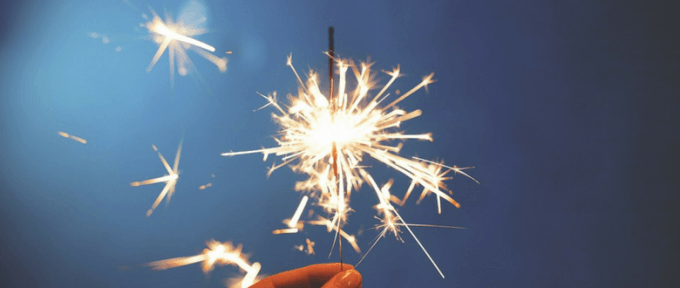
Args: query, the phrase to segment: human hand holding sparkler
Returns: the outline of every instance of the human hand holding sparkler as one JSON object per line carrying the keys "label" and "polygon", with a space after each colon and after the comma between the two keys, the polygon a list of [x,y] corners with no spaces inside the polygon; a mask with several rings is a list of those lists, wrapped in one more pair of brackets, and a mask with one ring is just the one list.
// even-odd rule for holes
{"label": "human hand holding sparkler", "polygon": [[362,279],[361,275],[358,271],[354,269],[352,265],[346,264],[342,264],[342,271],[338,272],[339,263],[330,263],[326,264],[316,264],[297,269],[284,272],[270,276],[256,283],[250,288],[287,288],[291,287],[314,288],[356,288],[361,287]]}

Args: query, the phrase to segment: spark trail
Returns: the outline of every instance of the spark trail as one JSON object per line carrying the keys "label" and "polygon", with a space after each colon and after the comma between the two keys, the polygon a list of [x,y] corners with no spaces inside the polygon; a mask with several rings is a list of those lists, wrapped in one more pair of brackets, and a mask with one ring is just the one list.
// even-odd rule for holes
{"label": "spark trail", "polygon": [[65,132],[59,131],[58,130],[58,135],[62,136],[62,137],[71,139],[78,142],[82,144],[87,144],[87,142],[85,139],[78,137],[74,135],[71,135]]}
{"label": "spark trail", "polygon": [[249,287],[263,278],[257,276],[261,268],[260,262],[250,263],[247,258],[242,252],[242,245],[235,246],[230,242],[221,243],[214,240],[210,240],[205,244],[209,247],[205,249],[201,254],[185,257],[181,257],[151,262],[144,265],[150,267],[154,270],[163,270],[202,262],[202,270],[204,274],[210,273],[216,265],[233,265],[238,267],[246,273],[241,280],[236,279],[232,279],[232,284],[228,287],[237,288],[235,287],[245,288]]}

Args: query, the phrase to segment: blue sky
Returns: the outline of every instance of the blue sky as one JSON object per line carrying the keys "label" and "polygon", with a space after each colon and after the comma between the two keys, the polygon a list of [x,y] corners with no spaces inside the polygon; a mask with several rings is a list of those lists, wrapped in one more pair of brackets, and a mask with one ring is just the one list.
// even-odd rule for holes
{"label": "blue sky", "polygon": [[[145,70],[158,46],[151,41],[136,40],[140,13],[121,1],[27,1],[3,7],[0,53],[0,120],[3,138],[0,142],[0,227],[2,279],[10,287],[222,287],[222,279],[238,274],[235,267],[219,268],[206,279],[197,265],[156,272],[137,264],[199,253],[208,239],[241,243],[266,275],[339,258],[326,258],[333,236],[315,226],[298,235],[270,235],[293,212],[300,198],[292,186],[303,177],[283,168],[268,178],[261,155],[221,158],[220,153],[275,145],[276,128],[268,109],[252,112],[266,103],[255,92],[296,93],[296,80],[284,61],[291,52],[298,71],[313,69],[326,73],[327,26],[335,26],[335,50],[343,57],[374,61],[377,70],[400,66],[404,74],[392,87],[405,92],[433,71],[437,81],[400,104],[409,110],[421,109],[424,115],[401,126],[409,133],[433,132],[434,142],[407,141],[401,154],[478,167],[470,172],[482,185],[459,176],[447,183],[462,208],[444,205],[441,216],[436,213],[436,200],[430,196],[417,206],[414,199],[399,212],[409,222],[461,226],[467,230],[413,228],[447,278],[441,279],[413,240],[404,234],[405,244],[389,236],[382,240],[359,267],[366,287],[536,287],[673,286],[671,263],[676,256],[677,180],[673,173],[679,141],[677,67],[677,21],[666,5],[607,5],[590,1],[549,2],[545,1],[333,1],[209,1],[205,1],[211,32],[196,38],[216,47],[217,53],[232,51],[225,74],[195,53],[188,51],[205,84],[176,75],[171,89],[167,53],[148,74]],[[152,143],[169,159],[185,137],[177,189],[169,206],[161,205],[149,219],[144,216],[163,185],[130,187],[128,183],[163,175],[164,169],[151,148]],[[355,197],[348,231],[362,231],[358,243],[365,250],[376,234],[372,195],[366,186]],[[372,174],[382,183],[394,177],[393,191],[404,191],[410,182],[394,170],[370,161]],[[184,1],[133,2],[140,9],[178,14]],[[291,249],[308,237],[316,241],[317,255],[308,256]],[[87,146],[57,136],[60,130],[88,139]],[[87,36],[89,32],[105,33],[115,40],[107,44]],[[356,263],[360,256],[348,249],[343,256],[348,263]],[[197,187],[210,181],[214,186],[201,191]]]}

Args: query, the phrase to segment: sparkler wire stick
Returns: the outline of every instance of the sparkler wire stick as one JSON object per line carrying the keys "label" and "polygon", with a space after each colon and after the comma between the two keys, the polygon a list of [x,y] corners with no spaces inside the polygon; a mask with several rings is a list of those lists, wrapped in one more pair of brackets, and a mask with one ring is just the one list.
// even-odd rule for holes
{"label": "sparkler wire stick", "polygon": [[[335,108],[334,93],[333,95],[334,87],[334,72],[333,68],[334,56],[334,29],[331,25],[329,28],[329,49],[328,53],[329,57],[329,96],[331,108],[331,117],[334,117]],[[335,181],[338,181],[337,160],[337,147],[335,142],[333,142],[332,147],[333,169],[335,178]],[[338,220],[337,227],[338,225],[338,231],[340,231],[340,226],[341,222],[339,215],[342,215],[340,209],[340,205],[342,200],[340,194],[341,192],[339,188],[340,182],[337,183],[339,184],[335,186],[337,190],[338,198],[337,210]],[[340,262],[340,270],[342,271],[343,262],[342,247],[342,241],[340,233],[338,233],[337,238],[339,246]]]}

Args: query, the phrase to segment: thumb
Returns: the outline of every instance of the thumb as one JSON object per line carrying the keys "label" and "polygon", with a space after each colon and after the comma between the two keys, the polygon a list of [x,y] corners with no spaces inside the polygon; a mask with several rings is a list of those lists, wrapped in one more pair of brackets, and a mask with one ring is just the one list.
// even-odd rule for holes
{"label": "thumb", "polygon": [[354,269],[350,269],[337,274],[326,283],[322,288],[361,288],[362,284],[362,276],[358,271]]}

